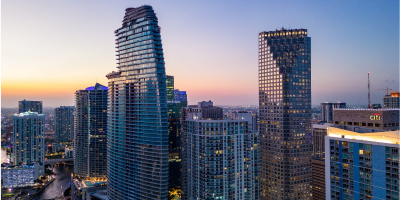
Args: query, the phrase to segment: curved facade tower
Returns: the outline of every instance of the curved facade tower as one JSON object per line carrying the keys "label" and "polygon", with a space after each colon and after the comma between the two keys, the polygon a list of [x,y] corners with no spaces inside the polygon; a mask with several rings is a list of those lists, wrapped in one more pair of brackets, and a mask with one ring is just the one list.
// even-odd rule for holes
{"label": "curved facade tower", "polygon": [[107,163],[108,177],[108,198],[113,199],[167,199],[168,193],[168,125],[166,79],[160,32],[157,18],[151,6],[146,5],[136,8],[130,8],[126,9],[122,27],[116,30],[117,66],[119,72],[112,72],[107,75],[109,82],[108,131],[108,158]]}

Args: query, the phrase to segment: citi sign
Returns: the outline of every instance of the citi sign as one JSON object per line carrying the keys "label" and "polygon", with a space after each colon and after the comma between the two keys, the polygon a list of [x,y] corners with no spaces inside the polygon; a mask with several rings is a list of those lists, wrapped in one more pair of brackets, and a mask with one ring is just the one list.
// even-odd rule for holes
{"label": "citi sign", "polygon": [[381,118],[380,114],[376,113],[374,114],[371,116],[370,115],[370,120],[380,120]]}

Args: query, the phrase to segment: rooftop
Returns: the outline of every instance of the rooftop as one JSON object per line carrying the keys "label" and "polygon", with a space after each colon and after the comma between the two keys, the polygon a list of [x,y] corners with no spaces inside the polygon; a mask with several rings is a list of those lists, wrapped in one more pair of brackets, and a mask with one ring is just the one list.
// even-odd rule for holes
{"label": "rooftop", "polygon": [[356,130],[363,130],[361,129],[355,129],[360,127],[355,127],[354,131],[346,130],[341,128],[335,127],[328,127],[327,130],[327,134],[329,137],[333,137],[349,139],[356,140],[373,142],[391,144],[400,144],[400,131],[395,131],[375,132],[363,133]]}
{"label": "rooftop", "polygon": [[333,110],[352,110],[367,111],[400,111],[400,109],[396,108],[398,109],[385,109],[383,108],[377,109],[359,108],[355,109],[357,108],[336,108]]}
{"label": "rooftop", "polygon": [[43,114],[38,114],[38,112],[34,112],[28,111],[29,112],[17,113],[12,115],[18,117],[31,116],[46,116]]}

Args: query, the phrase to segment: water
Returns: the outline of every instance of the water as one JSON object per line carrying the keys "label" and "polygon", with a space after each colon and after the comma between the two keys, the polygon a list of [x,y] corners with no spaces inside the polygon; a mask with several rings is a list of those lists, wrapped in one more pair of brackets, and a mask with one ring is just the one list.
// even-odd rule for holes
{"label": "water", "polygon": [[[55,180],[38,195],[32,200],[38,200],[54,198],[61,195],[69,186],[69,184],[71,181],[71,173],[73,173],[73,165],[65,165],[65,166],[61,164],[57,167],[54,167],[54,172],[57,173]],[[1,149],[1,163],[6,162],[7,162],[7,158],[6,149]]]}
{"label": "water", "polygon": [[2,147],[1,152],[1,163],[7,162],[7,158],[6,149],[5,148],[3,149]]}
{"label": "water", "polygon": [[71,165],[65,165],[65,166],[61,164],[57,167],[54,167],[54,172],[57,174],[54,181],[47,187],[37,196],[32,200],[38,200],[54,198],[61,195],[69,186],[69,184],[71,181],[71,173],[73,173],[73,166]]}

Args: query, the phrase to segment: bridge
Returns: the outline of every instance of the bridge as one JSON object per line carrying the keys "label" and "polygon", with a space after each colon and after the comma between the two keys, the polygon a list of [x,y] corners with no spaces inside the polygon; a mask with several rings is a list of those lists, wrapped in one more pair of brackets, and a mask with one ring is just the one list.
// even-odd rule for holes
{"label": "bridge", "polygon": [[72,158],[63,158],[61,159],[47,159],[45,162],[45,164],[53,164],[69,161],[74,161],[74,159]]}

